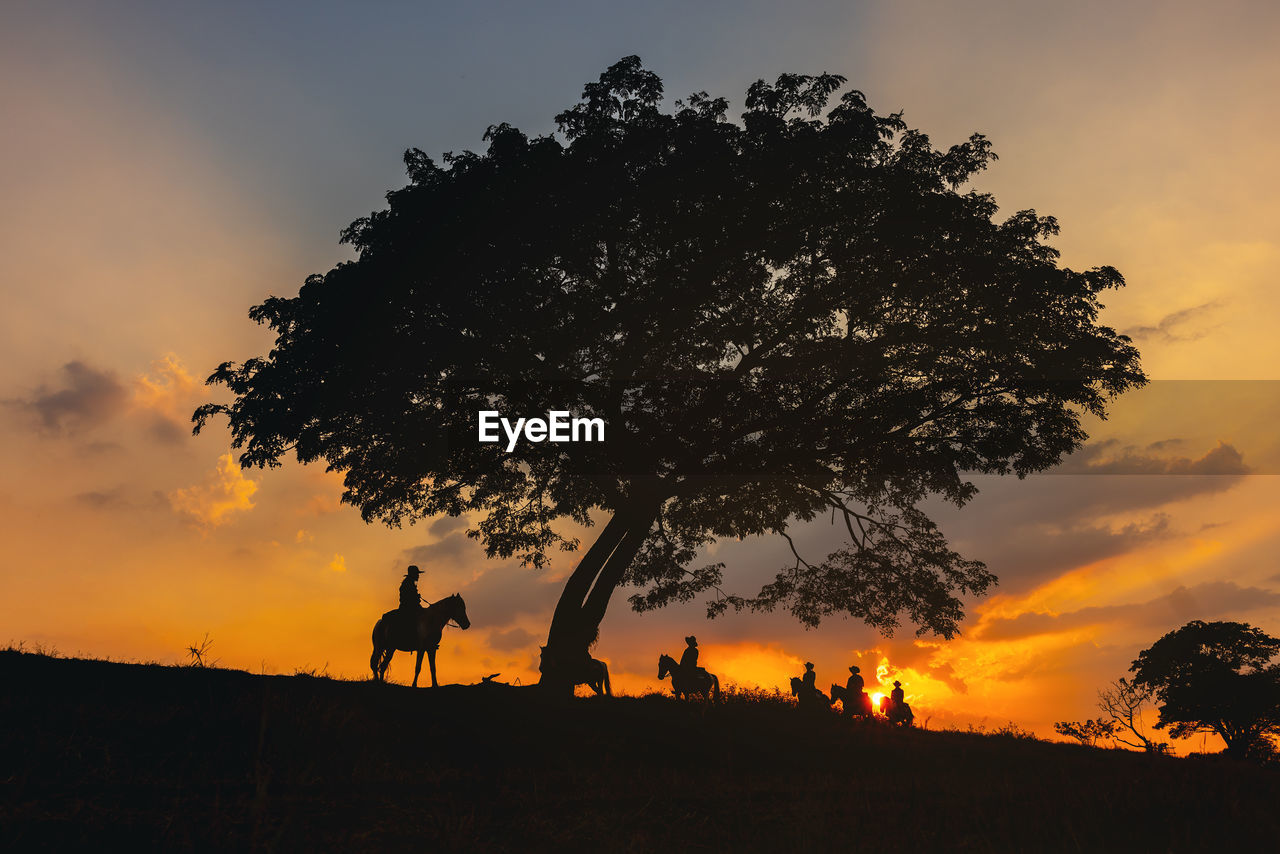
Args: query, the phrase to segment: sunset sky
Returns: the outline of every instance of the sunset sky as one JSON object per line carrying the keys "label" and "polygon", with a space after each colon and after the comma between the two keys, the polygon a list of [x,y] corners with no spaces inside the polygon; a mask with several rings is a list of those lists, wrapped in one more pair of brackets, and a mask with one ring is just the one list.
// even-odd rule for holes
{"label": "sunset sky", "polygon": [[[1001,158],[978,182],[1009,213],[1027,207],[1059,217],[1065,266],[1117,266],[1129,287],[1107,295],[1104,321],[1136,339],[1152,385],[1117,402],[1110,422],[1092,425],[1090,444],[1056,471],[1024,479],[977,478],[981,495],[965,508],[929,506],[959,552],[985,561],[1001,580],[994,594],[970,603],[963,636],[949,643],[902,632],[888,640],[858,623],[833,621],[807,632],[785,614],[728,616],[708,623],[700,603],[637,616],[615,595],[596,654],[610,663],[615,689],[657,689],[656,658],[697,633],[705,666],[726,681],[773,688],[815,661],[820,687],[846,678],[848,664],[904,684],[919,720],[933,727],[1015,723],[1049,737],[1053,721],[1096,716],[1095,694],[1157,638],[1191,619],[1240,619],[1280,635],[1280,287],[1280,114],[1272,105],[1280,84],[1280,11],[1272,3],[703,3],[387,4],[376,13],[353,4],[119,3],[6,4],[0,15],[0,536],[0,640],[97,657],[174,663],[207,634],[221,665],[273,673],[315,668],[351,678],[367,675],[371,624],[392,606],[406,564],[421,564],[426,598],[462,593],[474,625],[447,631],[438,663],[442,682],[536,679],[537,653],[571,557],[540,573],[485,558],[459,519],[435,519],[396,531],[366,524],[338,500],[342,479],[317,467],[240,471],[222,419],[193,439],[188,418],[196,405],[226,393],[202,385],[217,363],[264,353],[272,340],[245,313],[269,294],[293,296],[304,278],[351,256],[336,234],[405,182],[399,154],[412,145],[434,154],[480,147],[486,126],[505,121],[536,135],[613,61],[638,53],[674,99],[700,89],[730,98],[734,116],[751,81],[789,71],[843,73],[879,113],[901,110],[942,147],[983,131]],[[752,593],[790,558],[783,540],[721,542],[714,550],[738,592]],[[825,521],[802,528],[798,540],[823,556],[843,540]],[[390,674],[403,682],[413,670],[402,654]]]}

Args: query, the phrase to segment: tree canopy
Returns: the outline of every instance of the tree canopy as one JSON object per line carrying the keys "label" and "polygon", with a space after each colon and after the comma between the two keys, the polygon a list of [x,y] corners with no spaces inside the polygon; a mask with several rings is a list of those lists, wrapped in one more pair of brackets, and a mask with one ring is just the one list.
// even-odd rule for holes
{"label": "tree canopy", "polygon": [[[730,121],[727,100],[699,91],[664,110],[662,81],[628,56],[586,86],[579,103],[555,117],[558,132],[532,137],[503,122],[487,129],[485,151],[444,155],[441,164],[416,148],[404,155],[410,184],[387,194],[388,207],[356,220],[341,235],[359,257],[306,280],[296,297],[269,297],[249,313],[277,334],[269,355],[223,365],[209,378],[234,392],[234,402],[200,407],[196,430],[214,413],[227,414],[242,466],[274,466],[289,454],[345,473],[345,498],[369,519],[394,524],[439,514],[468,514],[487,553],[542,566],[556,548],[573,549],[556,522],[610,516],[569,580],[552,624],[550,646],[588,644],[617,585],[636,587],[632,605],[645,610],[721,588],[725,566],[693,566],[698,552],[718,538],[787,533],[792,524],[831,512],[849,534],[847,546],[822,560],[799,555],[756,595],[717,593],[708,609],[784,607],[809,626],[833,614],[851,615],[890,633],[905,617],[923,631],[951,637],[962,618],[961,595],[983,593],[995,580],[982,564],[956,554],[918,504],[932,494],[961,505],[975,494],[970,473],[1027,474],[1051,466],[1082,443],[1081,414],[1103,415],[1108,399],[1145,382],[1131,341],[1098,321],[1101,293],[1124,283],[1111,266],[1075,271],[1057,265],[1055,219],[1026,210],[999,220],[992,196],[962,187],[996,157],[982,134],[940,150],[896,113],[880,116],[838,74],[787,75],[749,87],[740,121]],[[475,441],[478,410],[534,416],[553,408],[607,421],[605,443],[521,443],[515,451]]]}
{"label": "tree canopy", "polygon": [[1280,734],[1280,665],[1271,662],[1280,650],[1280,640],[1242,622],[1204,622],[1196,620],[1164,636],[1133,661],[1134,685],[1150,687],[1159,702],[1157,728],[1168,728],[1172,736],[1180,739],[1201,731],[1216,733],[1225,741],[1227,753],[1245,759],[1274,752],[1266,737]]}

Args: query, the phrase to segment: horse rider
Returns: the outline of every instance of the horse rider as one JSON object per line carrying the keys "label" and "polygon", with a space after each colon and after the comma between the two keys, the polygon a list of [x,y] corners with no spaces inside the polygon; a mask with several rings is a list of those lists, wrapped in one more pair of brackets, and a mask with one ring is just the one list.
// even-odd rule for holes
{"label": "horse rider", "polygon": [[905,694],[901,686],[901,681],[894,681],[894,688],[890,695],[893,706],[899,708],[905,703]]}
{"label": "horse rider", "polygon": [[816,685],[816,674],[814,670],[814,664],[811,662],[805,662],[805,672],[801,678],[803,688],[807,692],[809,699],[816,698],[818,691]]}
{"label": "horse rider", "polygon": [[855,665],[848,668],[851,674],[847,681],[846,690],[851,697],[856,698],[864,691],[865,684],[863,678],[860,674],[860,668]]}
{"label": "horse rider", "polygon": [[844,702],[844,710],[846,714],[853,714],[856,709],[859,713],[863,712],[862,696],[864,692],[865,683],[858,666],[854,665],[848,668],[851,674],[846,683],[846,694]]}
{"label": "horse rider", "polygon": [[417,587],[418,579],[422,573],[418,566],[412,564],[407,568],[406,575],[399,586],[399,608],[404,614],[409,615],[422,608],[422,600]]}
{"label": "horse rider", "polygon": [[685,638],[687,646],[683,652],[680,661],[680,670],[688,677],[692,677],[698,674],[702,670],[698,665],[699,652],[697,640],[695,636],[689,636]]}

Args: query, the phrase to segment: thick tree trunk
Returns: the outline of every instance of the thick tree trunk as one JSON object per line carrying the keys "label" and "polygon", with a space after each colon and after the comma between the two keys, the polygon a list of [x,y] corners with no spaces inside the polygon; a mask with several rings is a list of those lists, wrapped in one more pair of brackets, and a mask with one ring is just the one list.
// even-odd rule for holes
{"label": "thick tree trunk", "polygon": [[548,646],[558,646],[568,643],[576,632],[576,624],[581,608],[597,576],[626,533],[626,527],[621,514],[615,513],[584,556],[567,581],[555,609],[548,637]]}
{"label": "thick tree trunk", "polygon": [[596,638],[610,598],[652,526],[660,502],[638,502],[616,512],[570,576],[555,609],[546,645],[543,649],[540,684],[557,692],[572,693],[575,674],[589,657],[589,648]]}

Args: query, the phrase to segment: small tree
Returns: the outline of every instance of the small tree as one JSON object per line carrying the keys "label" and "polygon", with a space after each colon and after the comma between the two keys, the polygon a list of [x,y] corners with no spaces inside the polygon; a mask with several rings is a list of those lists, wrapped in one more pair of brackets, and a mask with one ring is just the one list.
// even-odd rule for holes
{"label": "small tree", "polygon": [[1102,738],[1110,738],[1114,736],[1115,724],[1110,721],[1099,719],[1090,719],[1082,722],[1070,721],[1058,722],[1054,724],[1055,731],[1064,736],[1074,739],[1087,746],[1096,746],[1097,741]]}
{"label": "small tree", "polygon": [[1147,735],[1143,717],[1144,712],[1153,705],[1154,694],[1151,686],[1137,685],[1123,677],[1099,691],[1098,706],[1106,716],[1105,720],[1114,726],[1111,736],[1118,743],[1152,753],[1169,753],[1169,743],[1153,740]]}
{"label": "small tree", "polygon": [[[1115,269],[1064,270],[1045,240],[1057,232],[1057,222],[1027,209],[998,222],[992,196],[959,189],[996,157],[982,134],[940,151],[896,114],[876,115],[856,90],[828,108],[844,77],[788,74],[749,87],[740,124],[727,120],[728,101],[697,92],[664,112],[662,80],[627,56],[585,87],[580,103],[555,117],[560,134],[531,138],[506,123],[489,127],[485,153],[445,154],[443,167],[417,149],[405,153],[410,185],[388,194],[389,208],[357,220],[342,234],[359,258],[308,279],[295,298],[271,297],[249,312],[278,336],[269,355],[219,367],[209,380],[233,391],[234,402],[200,407],[196,430],[214,413],[227,414],[242,466],[275,466],[289,453],[345,473],[344,501],[388,525],[440,514],[471,514],[487,554],[543,566],[550,550],[577,548],[554,524],[563,518],[588,526],[597,512],[609,518],[566,582],[549,629],[543,680],[568,689],[558,663],[583,661],[617,586],[633,586],[632,606],[643,611],[721,588],[724,565],[690,566],[715,539],[786,533],[791,525],[830,513],[849,533],[849,544],[820,561],[799,555],[755,596],[721,594],[708,609],[785,607],[808,626],[834,614],[856,617],[888,634],[905,618],[924,631],[951,638],[963,616],[961,596],[984,593],[996,580],[984,566],[955,553],[918,504],[931,494],[962,505],[977,492],[968,473],[1027,475],[1055,464],[1082,443],[1081,414],[1104,415],[1108,399],[1146,381],[1130,340],[1098,322],[1101,292],[1124,285]],[[514,450],[476,441],[479,410],[534,416],[551,407],[607,422],[604,443],[521,442]]]}
{"label": "small tree", "polygon": [[1157,728],[1168,728],[1174,738],[1183,738],[1198,732],[1214,732],[1224,740],[1227,755],[1252,759],[1271,755],[1270,738],[1280,734],[1280,667],[1270,663],[1280,649],[1280,641],[1245,623],[1193,621],[1166,635],[1138,656],[1130,668],[1135,674],[1133,684],[1141,688],[1150,688],[1160,705]]}

